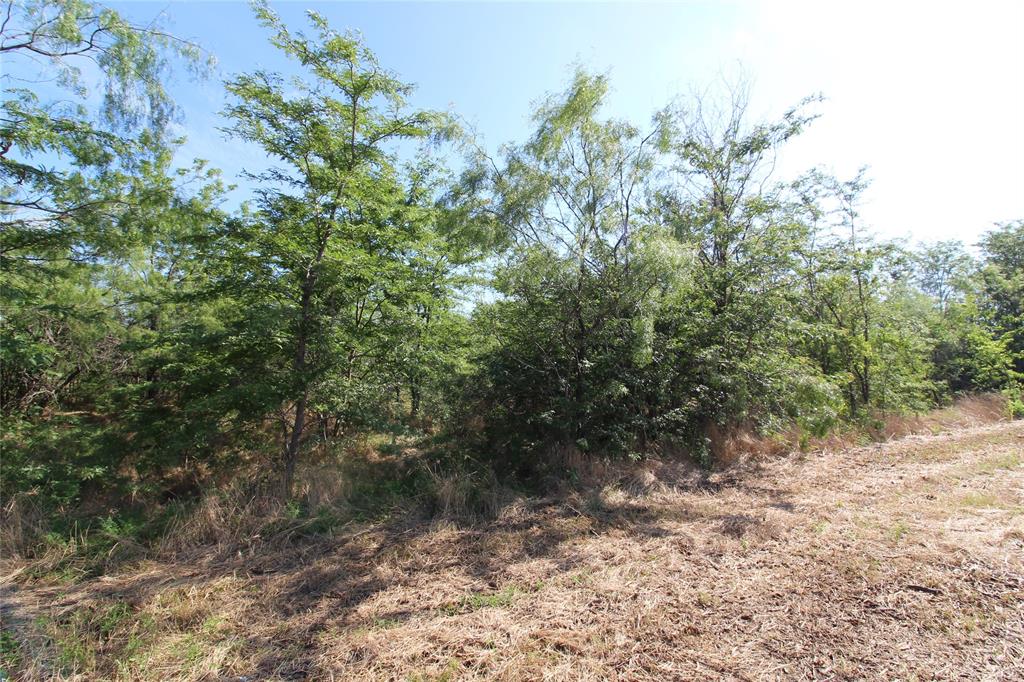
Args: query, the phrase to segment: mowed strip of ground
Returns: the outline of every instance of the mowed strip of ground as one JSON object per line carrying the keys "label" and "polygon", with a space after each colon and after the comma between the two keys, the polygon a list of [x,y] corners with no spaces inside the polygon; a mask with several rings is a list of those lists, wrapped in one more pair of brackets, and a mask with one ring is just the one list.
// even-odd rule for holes
{"label": "mowed strip of ground", "polygon": [[[81,679],[558,680],[1024,679],[1024,422],[1017,421],[908,438],[879,445],[775,459],[708,477],[670,475],[670,467],[652,468],[633,485],[614,486],[568,499],[520,502],[505,509],[494,522],[464,526],[438,521],[366,528],[355,534],[271,554],[190,557],[187,561],[145,564],[130,573],[69,587],[22,588],[18,608],[65,625],[73,637],[75,612],[105,613],[119,607],[124,615],[104,639],[98,636],[79,666]],[[38,676],[59,674],[41,662],[26,669]]]}

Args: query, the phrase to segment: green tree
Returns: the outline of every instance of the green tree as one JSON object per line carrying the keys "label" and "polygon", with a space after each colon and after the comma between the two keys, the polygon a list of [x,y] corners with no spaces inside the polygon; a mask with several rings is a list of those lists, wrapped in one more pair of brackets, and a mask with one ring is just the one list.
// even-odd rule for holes
{"label": "green tree", "polygon": [[[162,82],[176,60],[201,71],[205,63],[199,49],[154,27],[133,26],[115,11],[82,0],[36,1],[13,0],[7,3],[0,34],[0,52],[5,62],[3,80],[4,99],[0,115],[0,210],[0,233],[0,266],[8,273],[60,269],[70,264],[87,263],[132,243],[132,237],[110,228],[111,221],[131,203],[131,179],[144,164],[152,163],[168,145],[167,126],[177,111]],[[44,102],[37,93],[19,85],[35,75],[54,82],[68,94]],[[103,90],[102,104],[95,116],[84,103],[93,85]],[[83,77],[81,65],[97,64],[101,75],[95,84]]]}
{"label": "green tree", "polygon": [[389,387],[373,368],[400,336],[405,312],[416,289],[409,254],[423,252],[424,226],[430,222],[430,211],[411,199],[396,167],[393,143],[439,133],[446,121],[436,113],[408,110],[405,100],[411,89],[383,68],[355,36],[335,33],[317,13],[308,14],[316,37],[290,32],[265,5],[256,5],[257,16],[272,33],[271,42],[303,67],[309,77],[289,82],[265,71],[238,76],[226,85],[235,102],[227,110],[233,136],[256,143],[285,166],[261,174],[257,213],[236,223],[229,254],[234,260],[224,271],[224,284],[258,316],[252,322],[266,326],[290,359],[285,367],[271,375],[280,381],[270,392],[289,404],[279,471],[286,494],[290,494],[295,467],[311,422],[335,433],[372,406]]}
{"label": "green tree", "polygon": [[931,296],[936,300],[940,313],[945,313],[950,303],[962,296],[966,286],[966,282],[973,268],[972,258],[965,251],[961,241],[951,240],[924,246],[916,253],[916,278],[923,292]]}
{"label": "green tree", "polygon": [[775,120],[748,122],[749,92],[737,86],[721,104],[703,96],[671,111],[674,133],[670,148],[670,174],[658,192],[657,212],[679,242],[695,253],[692,290],[661,323],[662,333],[670,340],[672,354],[664,360],[674,371],[669,405],[675,418],[689,424],[690,439],[699,442],[710,427],[747,420],[755,423],[787,414],[789,397],[799,392],[785,387],[791,378],[809,386],[819,379],[808,375],[811,366],[793,358],[786,350],[792,329],[799,254],[807,237],[805,225],[791,216],[787,187],[772,178],[775,158],[781,148],[816,118],[808,109],[815,99],[807,99]]}
{"label": "green tree", "polygon": [[1020,375],[1024,373],[1024,220],[1016,220],[999,225],[983,237],[980,244],[985,257],[981,273],[982,290],[979,299],[979,307],[984,320],[995,337],[1003,343],[1012,357],[1015,371]]}
{"label": "green tree", "polygon": [[930,338],[923,315],[929,309],[916,307],[914,290],[908,286],[911,273],[908,255],[894,243],[876,240],[868,231],[859,214],[859,204],[867,185],[863,169],[856,177],[844,181],[814,170],[796,183],[803,220],[812,227],[811,237],[803,250],[803,289],[800,293],[807,328],[804,343],[807,353],[816,359],[825,374],[844,390],[849,415],[855,416],[869,409],[918,409],[927,405]]}
{"label": "green tree", "polygon": [[[201,166],[178,173],[170,167],[175,143],[166,131],[177,110],[162,84],[169,70],[179,62],[201,71],[206,63],[196,46],[176,39],[154,26],[133,26],[116,12],[86,1],[7,2],[0,27],[0,53],[5,61],[0,137],[0,284],[5,301],[0,342],[3,382],[0,398],[4,421],[4,479],[18,487],[41,485],[52,498],[68,501],[77,495],[82,481],[105,476],[112,481],[124,451],[116,446],[125,434],[112,419],[117,393],[137,380],[138,363],[128,344],[139,326],[141,276],[134,268],[143,252],[153,253],[171,238],[181,216],[209,200],[186,189],[192,181],[217,183]],[[32,79],[53,83],[50,100],[20,84]],[[85,102],[94,87],[103,90],[102,104],[91,111]],[[100,68],[96,79],[84,77],[85,64]]]}
{"label": "green tree", "polygon": [[476,313],[476,320],[498,343],[482,360],[487,371],[493,443],[509,452],[543,454],[543,449],[556,443],[588,450],[622,450],[632,447],[637,434],[628,406],[638,397],[630,369],[634,358],[644,354],[647,330],[660,281],[664,277],[646,244],[654,229],[643,215],[645,182],[652,171],[663,130],[660,121],[647,133],[623,121],[603,119],[600,112],[608,89],[607,79],[578,70],[566,91],[545,98],[534,112],[535,134],[523,145],[506,145],[500,164],[482,158],[490,200],[486,208],[508,234],[510,242],[492,281],[500,299]]}

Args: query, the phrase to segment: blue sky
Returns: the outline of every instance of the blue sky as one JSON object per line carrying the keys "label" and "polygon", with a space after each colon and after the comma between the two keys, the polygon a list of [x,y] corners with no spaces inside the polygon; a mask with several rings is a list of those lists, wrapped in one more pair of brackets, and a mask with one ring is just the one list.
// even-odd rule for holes
{"label": "blue sky", "polygon": [[[753,81],[753,113],[775,115],[804,96],[819,91],[827,97],[820,120],[782,155],[778,177],[790,177],[815,164],[845,176],[868,164],[873,180],[862,215],[880,235],[916,241],[955,238],[971,243],[994,222],[1024,217],[1024,9],[1024,2],[899,3],[753,2],[597,3],[283,2],[272,5],[292,27],[305,26],[304,10],[315,8],[337,27],[360,30],[383,65],[419,87],[412,102],[421,107],[451,109],[473,123],[489,148],[528,136],[530,104],[545,93],[563,87],[574,63],[610,73],[613,87],[608,113],[642,123],[673,97],[743,72]],[[203,85],[180,79],[172,88],[186,116],[187,155],[207,158],[232,181],[243,168],[258,168],[266,163],[258,151],[225,141],[218,129],[223,98],[220,80],[234,73],[261,68],[286,71],[292,68],[269,44],[246,4],[239,2],[131,2],[111,5],[137,21],[149,21],[163,12],[174,33],[194,39],[217,56],[219,74]]]}

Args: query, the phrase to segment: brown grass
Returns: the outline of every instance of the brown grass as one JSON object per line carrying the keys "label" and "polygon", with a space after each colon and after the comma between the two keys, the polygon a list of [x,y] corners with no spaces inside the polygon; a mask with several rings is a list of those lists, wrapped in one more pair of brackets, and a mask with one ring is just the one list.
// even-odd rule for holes
{"label": "brown grass", "polygon": [[18,494],[10,497],[0,508],[0,556],[15,560],[25,560],[31,557],[33,547],[37,547],[46,527],[46,516],[43,510],[30,495]]}
{"label": "brown grass", "polygon": [[1004,420],[1008,415],[1007,398],[1000,394],[985,394],[960,398],[949,407],[924,413],[896,414],[879,414],[870,419],[868,426],[851,425],[834,431],[823,437],[812,437],[793,427],[780,433],[767,435],[759,434],[751,425],[743,424],[726,427],[712,424],[707,427],[705,435],[708,439],[713,460],[718,468],[732,467],[753,459],[782,455],[798,449],[806,451],[824,451],[857,446],[867,441],[885,441],[916,434],[935,434],[954,429],[961,429]]}
{"label": "brown grass", "polygon": [[[5,599],[5,625],[19,632],[21,679],[142,680],[527,680],[1022,679],[1024,671],[1024,422],[977,425],[987,413],[979,406],[976,416],[951,415],[915,425],[926,433],[891,442],[759,459],[710,475],[670,460],[605,473],[597,485],[553,499],[497,499],[489,521],[466,524],[456,513],[426,521],[409,516],[340,529],[333,538],[280,540],[229,554],[194,539],[177,559],[144,562],[123,573],[64,585],[21,581]],[[438,475],[439,500],[469,504],[458,484]],[[220,527],[239,510],[207,509],[209,529]]]}

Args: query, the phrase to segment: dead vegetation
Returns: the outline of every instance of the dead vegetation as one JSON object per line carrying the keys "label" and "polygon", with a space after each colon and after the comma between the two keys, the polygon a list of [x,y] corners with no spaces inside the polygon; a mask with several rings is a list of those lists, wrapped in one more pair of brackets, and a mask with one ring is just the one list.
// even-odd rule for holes
{"label": "dead vegetation", "polygon": [[933,416],[915,428],[927,433],[896,441],[757,459],[739,456],[737,466],[709,476],[673,461],[654,461],[618,471],[604,470],[604,480],[551,499],[491,499],[490,521],[465,523],[454,513],[469,493],[460,481],[438,480],[449,506],[431,520],[402,516],[386,522],[351,523],[329,535],[220,546],[204,533],[223,527],[238,510],[201,508],[189,540],[118,575],[59,583],[8,579],[4,613],[4,643],[5,666],[19,670],[22,679],[212,680],[737,679],[1020,679],[1024,674],[1024,421],[976,425],[986,419],[980,407],[977,415]]}

